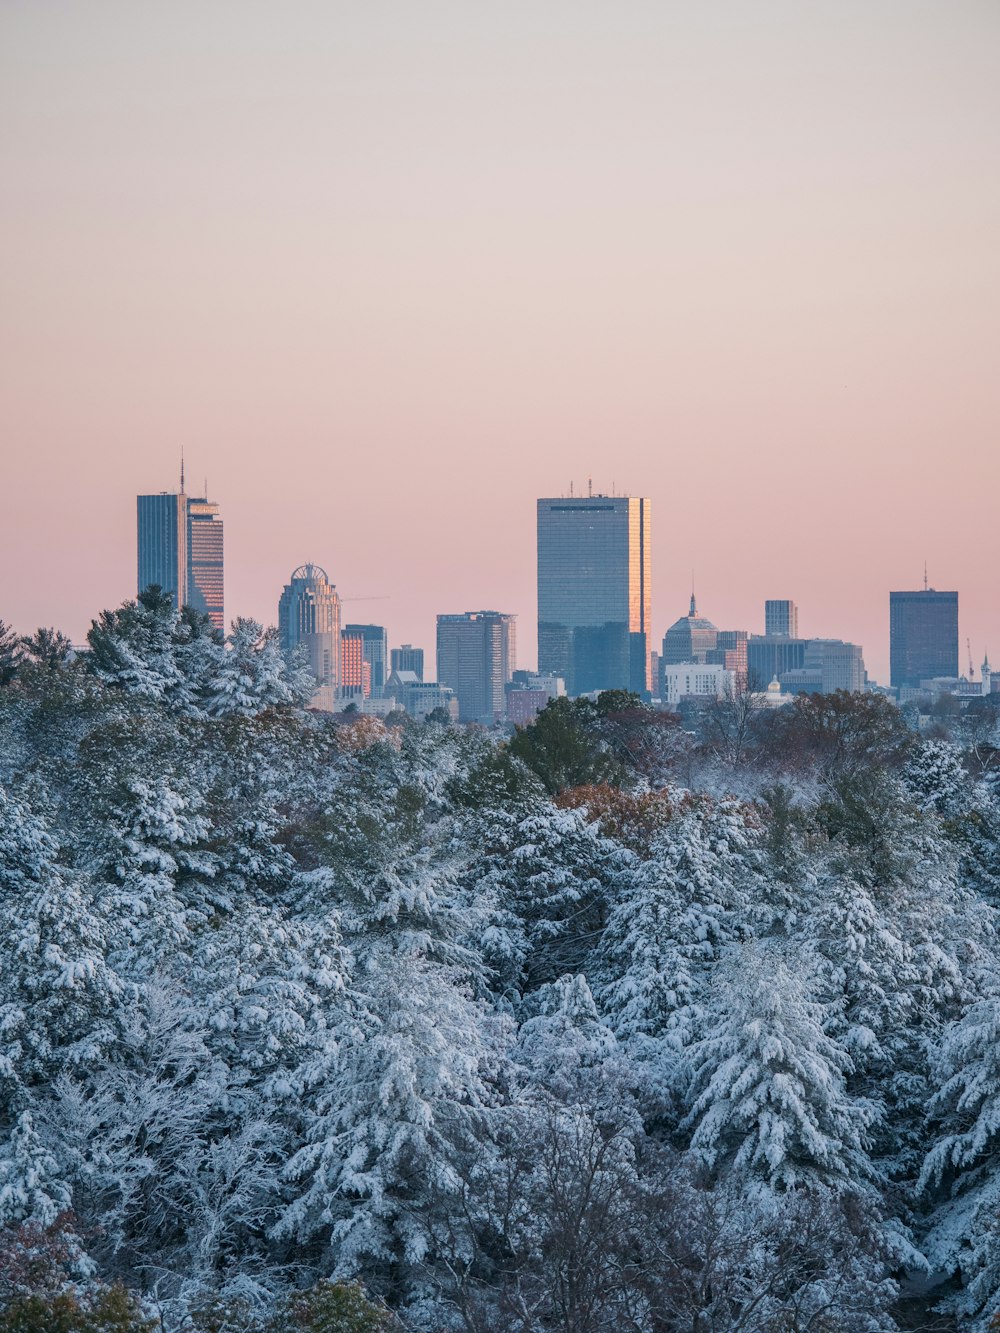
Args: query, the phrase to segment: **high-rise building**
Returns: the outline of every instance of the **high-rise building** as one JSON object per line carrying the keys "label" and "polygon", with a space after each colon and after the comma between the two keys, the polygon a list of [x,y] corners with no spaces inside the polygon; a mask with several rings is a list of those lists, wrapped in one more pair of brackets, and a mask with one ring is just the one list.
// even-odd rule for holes
{"label": "high-rise building", "polygon": [[332,712],[340,684],[340,633],[341,603],[335,587],[321,567],[308,563],[296,569],[284,589],[279,602],[279,634],[283,649],[289,653],[301,645],[307,650],[310,666],[318,683],[311,707]]}
{"label": "high-rise building", "polygon": [[187,503],[188,523],[188,601],[192,607],[207,614],[213,627],[225,633],[223,522],[219,513],[219,506],[203,498],[189,498]]}
{"label": "high-rise building", "polygon": [[707,662],[707,654],[716,649],[719,631],[712,622],[698,614],[695,595],[691,594],[689,614],[680,618],[669,627],[664,636],[660,660],[661,667],[680,663]]}
{"label": "high-rise building", "polygon": [[759,691],[765,690],[773,680],[781,677],[787,672],[801,670],[804,666],[807,640],[776,635],[751,635],[748,641],[748,676],[752,688]]}
{"label": "high-rise building", "polygon": [[516,619],[515,615],[488,611],[437,616],[437,676],[439,684],[452,688],[458,701],[460,720],[490,723],[501,720],[505,714],[505,686],[512,676],[516,654]]}
{"label": "high-rise building", "polygon": [[405,671],[414,673],[418,680],[422,681],[424,674],[424,650],[405,643],[400,647],[391,649],[391,668],[393,672]]}
{"label": "high-rise building", "polygon": [[218,505],[203,497],[190,497],[185,492],[182,472],[180,492],[137,496],[137,591],[141,592],[151,585],[159,585],[172,599],[176,607],[191,606],[208,615],[214,629],[225,631],[223,525]]}
{"label": "high-rise building", "polygon": [[926,588],[915,591],[890,591],[890,681],[893,686],[919,686],[920,682],[938,677],[957,677],[959,673],[958,592]]}
{"label": "high-rise building", "polygon": [[778,673],[781,689],[786,692],[831,694],[839,690],[851,692],[862,692],[868,684],[862,645],[832,639],[811,639],[804,642],[803,666]]}
{"label": "high-rise building", "polygon": [[680,618],[669,627],[664,636],[658,662],[657,686],[659,697],[666,701],[670,691],[678,689],[677,681],[682,678],[675,672],[668,682],[666,674],[668,666],[696,664],[718,666],[733,674],[733,678],[746,682],[748,669],[748,633],[744,630],[720,630],[708,619],[698,614],[695,597],[692,593],[688,615]]}
{"label": "high-rise building", "polygon": [[651,502],[647,498],[594,495],[586,497],[546,498],[537,500],[538,673],[563,677],[570,696],[608,689],[630,689],[643,694],[650,692],[651,574]]}
{"label": "high-rise building", "polygon": [[189,572],[188,554],[187,498],[183,493],[163,493],[137,496],[137,536],[138,558],[137,592],[142,592],[151,585],[157,585],[172,598],[176,607],[187,605]]}
{"label": "high-rise building", "polygon": [[766,637],[779,636],[796,639],[798,635],[798,610],[796,604],[790,600],[775,600],[767,599],[765,603],[765,633]]}
{"label": "high-rise building", "polygon": [[359,626],[345,626],[341,631],[340,637],[341,655],[341,670],[339,698],[358,701],[370,697],[372,693],[372,680],[370,663],[366,660],[364,637]]}
{"label": "high-rise building", "polygon": [[362,654],[364,661],[368,664],[370,680],[370,695],[376,698],[381,697],[387,676],[387,632],[383,626],[367,624],[350,624],[343,627],[343,633],[359,636],[362,643]]}

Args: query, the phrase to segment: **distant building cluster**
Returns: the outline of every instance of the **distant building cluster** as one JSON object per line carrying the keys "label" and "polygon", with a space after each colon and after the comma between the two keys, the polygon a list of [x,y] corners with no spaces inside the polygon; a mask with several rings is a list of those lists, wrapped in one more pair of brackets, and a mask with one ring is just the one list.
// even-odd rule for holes
{"label": "distant building cluster", "polygon": [[[425,680],[424,649],[408,644],[390,648],[384,625],[343,623],[341,598],[323,567],[307,562],[294,570],[278,601],[278,628],[283,649],[305,661],[317,681],[312,706],[325,712],[351,708],[383,716],[398,709],[418,718],[435,717],[485,725],[527,725],[551,699],[625,689],[670,710],[748,692],[770,707],[778,707],[800,694],[871,690],[861,645],[834,638],[800,636],[798,608],[790,598],[764,601],[764,634],[720,628],[699,612],[693,591],[688,612],[670,624],[657,648],[652,643],[651,501],[645,497],[593,494],[537,500],[538,671],[516,669],[516,615],[491,609],[438,615],[436,630],[436,680]],[[137,496],[138,589],[157,583],[174,601],[206,615],[215,631],[225,630],[223,524],[217,503],[185,494],[183,465],[179,492]],[[979,681],[959,674],[958,593],[927,587],[890,593],[890,694],[903,703],[944,694],[966,697],[1000,691],[1000,678],[984,660]]]}

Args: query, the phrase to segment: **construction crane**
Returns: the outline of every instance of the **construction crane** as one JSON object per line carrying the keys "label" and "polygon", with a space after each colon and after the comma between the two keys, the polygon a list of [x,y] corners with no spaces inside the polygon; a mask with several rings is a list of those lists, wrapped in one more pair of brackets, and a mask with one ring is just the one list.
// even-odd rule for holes
{"label": "construction crane", "polygon": [[367,596],[358,596],[343,598],[339,599],[343,602],[346,601],[377,600],[389,600],[391,595],[369,595]]}

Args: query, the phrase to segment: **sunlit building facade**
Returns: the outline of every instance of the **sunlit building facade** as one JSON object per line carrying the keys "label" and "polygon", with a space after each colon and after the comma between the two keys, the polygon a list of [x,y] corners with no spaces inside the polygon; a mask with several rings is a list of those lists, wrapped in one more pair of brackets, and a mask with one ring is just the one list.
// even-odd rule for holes
{"label": "sunlit building facade", "polygon": [[157,585],[170,595],[176,607],[190,606],[207,615],[214,629],[225,632],[224,591],[224,528],[218,505],[202,497],[190,497],[182,491],[137,496],[137,591],[141,592],[151,585]]}
{"label": "sunlit building facade", "polygon": [[226,629],[224,607],[224,555],[223,524],[218,505],[203,498],[187,498],[188,552],[188,601],[191,606],[208,615],[213,628],[222,632]]}
{"label": "sunlit building facade", "polygon": [[564,678],[570,696],[620,687],[646,695],[651,689],[649,639],[651,615],[651,502],[647,498],[598,495],[578,498],[546,498],[537,500],[538,673]]}
{"label": "sunlit building facade", "polygon": [[343,633],[356,636],[361,639],[363,661],[367,664],[369,680],[368,695],[376,698],[381,697],[388,674],[387,668],[388,650],[386,628],[380,625],[366,624],[349,624],[344,626]]}
{"label": "sunlit building facade", "polygon": [[279,600],[279,634],[282,648],[289,653],[300,647],[305,648],[317,685],[311,707],[325,711],[333,711],[340,687],[341,639],[341,602],[335,586],[330,583],[325,570],[313,564],[306,564],[295,569]]}

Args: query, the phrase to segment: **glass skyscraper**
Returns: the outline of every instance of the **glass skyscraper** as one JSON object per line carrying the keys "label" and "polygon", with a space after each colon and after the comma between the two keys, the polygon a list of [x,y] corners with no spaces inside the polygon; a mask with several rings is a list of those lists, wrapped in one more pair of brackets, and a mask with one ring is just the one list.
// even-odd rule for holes
{"label": "glass skyscraper", "polygon": [[503,719],[506,708],[505,685],[510,681],[516,661],[516,617],[511,614],[488,611],[438,615],[436,644],[438,684],[452,688],[458,701],[460,720],[488,724]]}
{"label": "glass skyscraper", "polygon": [[538,673],[563,677],[570,695],[620,688],[646,694],[651,690],[649,644],[651,625],[651,504],[648,498],[596,496],[542,499],[537,500],[538,593]]}
{"label": "glass skyscraper", "polygon": [[311,707],[332,712],[340,685],[341,657],[341,602],[335,586],[330,583],[325,570],[311,563],[296,568],[282,593],[279,603],[279,634],[282,647],[288,653],[301,645],[305,647],[317,685]]}
{"label": "glass skyscraper", "polygon": [[370,690],[372,697],[381,699],[387,676],[387,661],[388,655],[387,632],[384,626],[369,624],[349,624],[344,626],[342,633],[357,636],[362,640],[362,655],[370,670]]}
{"label": "glass skyscraper", "polygon": [[189,605],[208,615],[213,628],[225,632],[223,523],[217,505],[204,498],[188,497],[183,490],[177,492],[137,496],[137,591],[141,592],[151,585],[158,585],[169,594],[178,608]]}
{"label": "glass skyscraper", "polygon": [[890,678],[892,686],[919,686],[921,681],[939,677],[956,678],[959,673],[958,592],[926,589],[915,591],[890,591]]}

